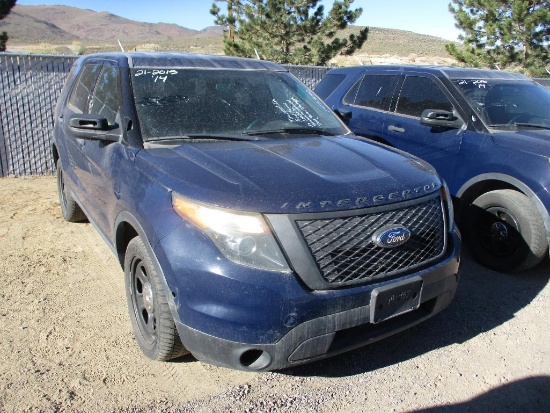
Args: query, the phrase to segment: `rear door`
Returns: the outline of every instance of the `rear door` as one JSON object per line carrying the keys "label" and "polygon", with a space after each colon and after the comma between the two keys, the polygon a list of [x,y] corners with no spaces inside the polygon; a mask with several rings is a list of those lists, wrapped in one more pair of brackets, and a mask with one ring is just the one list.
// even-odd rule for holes
{"label": "rear door", "polygon": [[356,134],[381,142],[385,142],[384,130],[396,84],[397,76],[389,74],[369,74],[361,77],[344,97],[343,102],[346,106],[346,110],[351,111],[351,116],[348,121],[349,128]]}

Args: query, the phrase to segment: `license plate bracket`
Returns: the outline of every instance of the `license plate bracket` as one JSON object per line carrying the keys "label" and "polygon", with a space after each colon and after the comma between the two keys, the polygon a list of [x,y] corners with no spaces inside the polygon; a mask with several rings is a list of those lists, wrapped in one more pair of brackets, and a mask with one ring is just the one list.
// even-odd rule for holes
{"label": "license plate bracket", "polygon": [[371,323],[378,323],[419,308],[423,282],[421,278],[416,277],[407,280],[374,289],[371,295],[370,308],[370,313]]}

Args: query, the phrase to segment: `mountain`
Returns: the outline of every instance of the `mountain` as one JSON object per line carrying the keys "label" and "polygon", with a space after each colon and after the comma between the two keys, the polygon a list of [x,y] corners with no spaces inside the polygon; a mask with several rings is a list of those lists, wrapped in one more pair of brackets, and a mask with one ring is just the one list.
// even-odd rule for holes
{"label": "mountain", "polygon": [[167,41],[192,37],[212,37],[221,35],[221,28],[209,28],[199,31],[182,27],[175,24],[157,23],[142,23],[120,17],[107,12],[97,12],[90,10],[66,6],[30,6],[16,5],[8,16],[0,22],[0,30],[7,31],[11,41],[18,43],[42,42],[46,41],[60,43],[64,43],[78,40],[85,41],[115,42],[119,40],[126,42],[148,42]]}
{"label": "mountain", "polygon": [[[149,51],[170,51],[215,54],[223,54],[222,28],[218,26],[208,27],[202,30],[193,30],[173,24],[136,22],[107,12],[99,12],[67,6],[32,6],[16,5],[8,16],[0,22],[0,31],[8,31],[8,52],[80,54],[104,51],[119,51],[119,39],[126,50]],[[368,39],[360,50],[355,53],[353,57],[336,57],[332,63],[344,65],[382,63],[431,63],[448,64],[453,62],[445,49],[446,39],[399,30],[370,27]],[[346,38],[350,33],[359,31],[360,27],[352,26],[341,32]]]}

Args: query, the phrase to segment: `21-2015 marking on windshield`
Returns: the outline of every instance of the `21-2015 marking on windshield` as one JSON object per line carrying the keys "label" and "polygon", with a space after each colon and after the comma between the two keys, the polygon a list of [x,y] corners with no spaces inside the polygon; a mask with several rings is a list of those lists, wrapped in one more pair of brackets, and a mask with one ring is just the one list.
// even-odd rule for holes
{"label": "21-2015 marking on windshield", "polygon": [[150,75],[154,82],[161,81],[165,83],[169,75],[174,75],[178,74],[178,71],[174,69],[137,69],[134,76],[137,77],[144,75]]}

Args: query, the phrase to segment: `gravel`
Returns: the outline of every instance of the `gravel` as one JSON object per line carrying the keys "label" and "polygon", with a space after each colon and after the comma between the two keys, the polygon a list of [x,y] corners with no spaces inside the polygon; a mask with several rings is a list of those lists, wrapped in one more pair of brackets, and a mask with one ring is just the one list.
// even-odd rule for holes
{"label": "gravel", "polygon": [[409,330],[369,346],[326,360],[277,372],[253,373],[230,370],[200,363],[190,356],[168,363],[154,362],[143,357],[133,338],[128,317],[123,287],[123,274],[114,256],[90,224],[69,224],[61,220],[54,176],[27,179],[3,178],[0,182],[0,271],[2,283],[0,296],[0,412],[58,412],[325,412],[443,412],[466,411],[509,412],[526,411],[549,412],[548,393],[550,389],[550,295],[548,260],[534,270],[516,275],[501,274],[477,266],[465,250],[461,267],[461,282],[454,302],[439,315]]}

